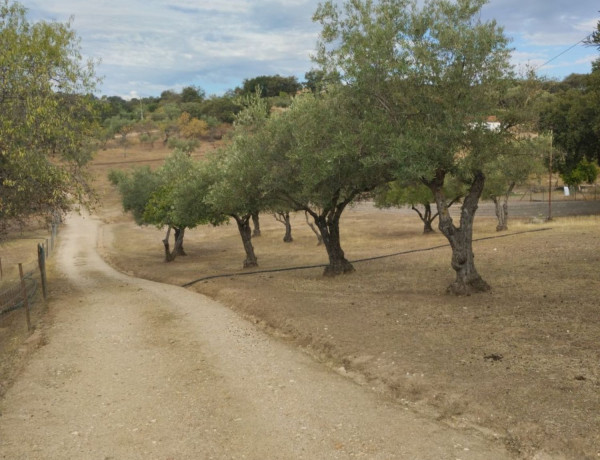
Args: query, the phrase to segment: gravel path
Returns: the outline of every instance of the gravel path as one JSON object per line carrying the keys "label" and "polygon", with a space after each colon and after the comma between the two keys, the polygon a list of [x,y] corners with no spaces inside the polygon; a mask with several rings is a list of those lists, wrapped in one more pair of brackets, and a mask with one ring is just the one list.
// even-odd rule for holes
{"label": "gravel path", "polygon": [[52,294],[52,324],[45,332],[47,344],[37,350],[2,402],[0,421],[0,459],[163,459],[338,459],[355,458],[378,459],[500,459],[511,458],[498,443],[483,438],[479,433],[457,430],[417,415],[313,361],[310,357],[265,334],[221,305],[186,289],[128,277],[107,266],[96,251],[99,222],[90,217],[71,216],[62,233],[56,263],[72,287]]}

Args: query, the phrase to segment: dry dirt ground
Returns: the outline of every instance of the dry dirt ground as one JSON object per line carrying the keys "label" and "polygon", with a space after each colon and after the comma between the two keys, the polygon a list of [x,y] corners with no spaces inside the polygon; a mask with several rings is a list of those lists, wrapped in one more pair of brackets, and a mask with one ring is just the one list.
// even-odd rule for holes
{"label": "dry dirt ground", "polygon": [[[599,217],[559,217],[579,204],[565,205],[552,222],[543,223],[544,207],[511,201],[523,216],[510,222],[511,230],[498,239],[489,206],[483,205],[476,220],[476,259],[480,272],[493,288],[492,292],[460,299],[443,293],[453,277],[447,247],[420,252],[407,252],[446,244],[439,234],[424,236],[413,213],[380,211],[363,204],[347,211],[342,220],[342,243],[350,260],[393,254],[397,256],[356,263],[357,272],[331,280],[321,277],[321,268],[249,274],[241,269],[243,253],[235,226],[203,227],[187,232],[185,247],[188,255],[166,265],[162,260],[162,230],[138,227],[120,211],[118,196],[105,180],[109,168],[128,168],[138,164],[159,164],[164,152],[132,149],[125,158],[113,150],[100,153],[95,168],[102,205],[97,211],[102,218],[100,248],[104,259],[123,273],[179,286],[214,274],[227,276],[196,282],[186,292],[163,286],[154,289],[154,298],[136,305],[137,294],[106,287],[103,280],[94,298],[84,297],[81,304],[107,307],[86,309],[81,316],[68,306],[58,307],[47,337],[52,338],[57,328],[81,340],[80,325],[73,318],[83,321],[89,314],[99,325],[108,318],[131,327],[114,334],[115,322],[93,338],[109,337],[98,355],[81,354],[68,369],[69,393],[82,391],[79,369],[113,349],[123,354],[124,366],[145,366],[160,349],[169,354],[159,360],[175,367],[145,374],[108,399],[112,409],[93,398],[80,412],[87,417],[110,415],[120,420],[115,424],[79,423],[70,430],[64,445],[75,439],[83,449],[97,445],[100,427],[110,442],[142,451],[133,433],[150,430],[160,419],[144,408],[147,401],[172,415],[161,427],[177,426],[184,438],[191,435],[190,420],[177,407],[193,407],[194,397],[210,407],[209,413],[224,413],[230,424],[215,426],[219,435],[212,445],[203,434],[198,441],[205,446],[233,445],[261,450],[255,441],[262,437],[270,450],[245,451],[248,458],[298,458],[303,452],[282,450],[304,439],[305,458],[493,458],[486,443],[501,456],[532,459],[600,459],[600,326],[599,303],[600,221]],[[280,398],[279,385],[296,385],[304,370],[275,384],[253,380],[278,363],[273,353],[260,348],[251,359],[244,352],[257,348],[252,342],[239,346],[240,336],[271,343],[294,345],[328,366],[329,372],[308,360],[321,373],[314,377],[319,382],[341,375],[362,385],[349,385],[371,401],[356,411],[348,404],[359,396],[337,398],[310,388],[310,377],[294,389],[323,397],[298,403],[303,410],[297,419],[292,409],[284,420],[273,414],[275,424],[260,428],[261,418],[238,417],[220,402],[234,395],[234,407],[262,407],[269,398],[252,394],[254,387],[266,386]],[[282,243],[283,227],[268,215],[261,218],[263,235],[254,240],[261,271],[326,263],[325,254],[301,215],[293,216],[293,244]],[[205,328],[205,300],[193,307],[181,305],[190,290],[206,294],[277,338],[274,343],[243,321],[236,337]],[[403,414],[411,414],[438,433],[477,434],[477,445],[457,441],[433,451],[425,442],[436,439],[420,428],[408,435],[420,448],[411,454],[401,436],[413,422],[394,421]],[[364,427],[372,433],[333,441],[329,422],[311,422],[311,436],[301,437],[310,427],[299,422],[314,412],[317,404],[322,412],[351,417],[353,413],[366,423],[342,422],[341,426]],[[210,369],[220,369],[212,359],[243,367],[236,385],[220,374],[204,386],[188,374],[189,357],[209,355]],[[154,450],[145,458],[199,458],[178,453],[168,432],[161,440],[150,436]],[[28,383],[27,373],[36,366],[63,375],[43,359],[54,340],[47,341],[11,392]],[[170,385],[176,385],[174,402],[154,401],[167,375],[173,375]],[[224,334],[227,354],[202,347]],[[270,444],[268,431],[287,432],[287,442]],[[380,418],[371,419],[365,408],[383,406],[387,412]],[[215,386],[232,390],[213,397],[201,391]],[[264,368],[247,371],[244,362],[260,359]],[[328,399],[343,401],[344,410],[323,407]],[[193,421],[207,434],[206,414]],[[124,289],[144,282],[122,277]],[[215,450],[215,459],[237,454]],[[141,328],[158,338],[155,346]],[[597,214],[597,204],[590,203],[584,207]],[[120,367],[115,381],[129,373]],[[142,381],[140,396],[131,388]],[[218,310],[233,322],[238,316]],[[126,300],[109,301],[114,292]],[[90,349],[69,344],[67,350]],[[54,398],[51,387],[44,398]],[[240,429],[235,419],[246,420]],[[168,292],[166,301],[157,290]],[[6,427],[6,411],[0,425]],[[61,390],[63,383],[51,383]]]}
{"label": "dry dirt ground", "polygon": [[63,279],[51,302],[52,324],[44,331],[45,343],[32,358],[2,400],[0,423],[0,457],[8,459],[205,459],[241,458],[256,459],[329,459],[340,458],[499,459],[510,458],[501,445],[478,432],[452,429],[420,415],[337,374],[292,347],[269,336],[228,309],[202,295],[177,287],[130,277],[115,271],[102,260],[96,250],[98,223],[97,219],[73,215],[63,228],[56,266]]}

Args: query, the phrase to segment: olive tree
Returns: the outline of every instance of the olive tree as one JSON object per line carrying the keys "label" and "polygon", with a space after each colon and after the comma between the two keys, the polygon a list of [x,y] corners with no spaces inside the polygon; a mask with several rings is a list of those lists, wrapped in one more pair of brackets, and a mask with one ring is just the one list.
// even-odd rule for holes
{"label": "olive tree", "polygon": [[340,220],[343,212],[352,201],[391,179],[391,158],[380,144],[380,137],[373,134],[373,119],[366,117],[361,104],[348,97],[344,88],[340,87],[319,95],[307,94],[296,97],[289,110],[269,120],[262,134],[261,159],[265,173],[262,178],[263,188],[266,194],[288,203],[290,209],[305,211],[313,220],[322,238],[329,260],[324,272],[328,277],[354,271],[354,267],[346,258],[341,245]]}
{"label": "olive tree", "polygon": [[507,146],[508,151],[500,154],[492,161],[486,165],[486,183],[482,195],[484,199],[489,199],[494,203],[497,220],[496,231],[503,231],[508,230],[508,201],[515,187],[526,182],[533,175],[541,176],[543,169],[543,160],[550,147],[550,142],[547,136],[520,139]]}
{"label": "olive tree", "polygon": [[243,266],[247,268],[258,266],[258,262],[252,243],[251,219],[267,206],[267,198],[260,187],[263,171],[257,159],[258,154],[256,140],[256,136],[265,124],[268,117],[268,107],[266,101],[257,94],[247,96],[244,102],[245,108],[236,115],[231,141],[227,146],[217,151],[210,157],[208,167],[212,176],[210,189],[206,197],[207,203],[223,216],[227,216],[234,219],[237,225],[246,255]]}
{"label": "olive tree", "polygon": [[[457,294],[467,294],[491,288],[475,268],[472,244],[473,236],[473,222],[485,181],[484,168],[513,134],[503,126],[498,130],[487,129],[486,120],[498,112],[511,70],[506,36],[495,21],[482,22],[479,14],[486,0],[430,0],[423,5],[413,0],[352,0],[340,6],[330,0],[321,4],[313,17],[322,24],[317,61],[329,72],[338,72],[370,115],[385,117],[387,130],[389,152],[398,159],[397,179],[409,181],[419,180],[431,190],[439,213],[439,228],[448,240],[452,249],[452,265],[457,277],[447,290]],[[451,216],[448,209],[450,200],[443,188],[449,175],[465,182],[466,188],[458,224]]]}
{"label": "olive tree", "polygon": [[[183,245],[185,230],[207,223],[218,224],[222,220],[210,205],[203,200],[208,191],[209,182],[202,163],[193,160],[186,153],[176,150],[165,162],[162,167],[154,171],[147,167],[136,168],[130,173],[110,172],[111,181],[117,185],[122,198],[123,210],[132,212],[135,221],[140,225],[153,225],[159,228],[167,228],[163,243],[166,262],[171,262],[178,256],[186,255]],[[170,244],[171,232],[173,232],[174,244],[172,250]]]}

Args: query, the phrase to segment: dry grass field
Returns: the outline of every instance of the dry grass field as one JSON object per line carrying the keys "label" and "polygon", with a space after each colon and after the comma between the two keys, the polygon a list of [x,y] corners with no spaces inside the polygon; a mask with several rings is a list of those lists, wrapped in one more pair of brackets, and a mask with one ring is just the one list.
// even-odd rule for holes
{"label": "dry grass field", "polygon": [[[99,244],[106,260],[123,272],[149,279],[180,285],[215,275],[228,275],[194,283],[189,288],[219,300],[274,335],[299,346],[340,373],[390,397],[403,406],[453,425],[482,431],[506,444],[517,458],[556,458],[585,459],[600,458],[600,216],[559,218],[547,223],[532,223],[530,218],[509,221],[509,233],[497,234],[493,217],[478,217],[475,222],[475,238],[487,238],[475,243],[476,264],[481,274],[492,286],[491,292],[465,297],[453,297],[444,291],[453,278],[448,247],[426,250],[447,243],[441,234],[425,235],[415,213],[382,211],[361,205],[346,211],[341,223],[342,245],[350,261],[421,249],[425,250],[355,263],[356,272],[333,279],[322,277],[322,268],[281,271],[276,270],[325,263],[327,256],[301,214],[293,216],[293,243],[283,243],[284,227],[268,215],[261,215],[262,236],[253,240],[262,274],[242,270],[243,248],[235,225],[203,226],[187,232],[184,246],[188,255],[168,264],[163,261],[162,230],[138,226],[121,211],[118,195],[105,178],[111,168],[127,169],[142,164],[158,165],[166,150],[133,146],[125,153],[113,147],[99,153],[92,168],[100,201],[96,211],[105,222]],[[199,156],[213,145],[205,143]]]}

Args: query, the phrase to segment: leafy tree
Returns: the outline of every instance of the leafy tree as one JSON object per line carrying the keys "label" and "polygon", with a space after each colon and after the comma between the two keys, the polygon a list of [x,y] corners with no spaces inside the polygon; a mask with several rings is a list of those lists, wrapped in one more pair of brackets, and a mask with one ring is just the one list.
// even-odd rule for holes
{"label": "leafy tree", "polygon": [[175,91],[171,90],[166,90],[161,93],[160,98],[160,105],[175,104],[179,104],[181,101],[181,95]]}
{"label": "leafy tree", "polygon": [[[176,150],[158,170],[153,171],[147,166],[135,169],[129,174],[121,172],[111,171],[109,178],[113,184],[117,185],[122,198],[123,209],[131,212],[138,225],[153,225],[159,228],[167,228],[163,242],[166,263],[172,261],[178,256],[186,254],[183,245],[186,229],[193,228],[200,224],[209,223],[218,224],[223,220],[203,198],[208,192],[210,181],[203,165],[191,159],[186,153]],[[171,231],[174,235],[174,245],[172,251],[170,244]]]}
{"label": "leafy tree", "polygon": [[[429,1],[422,8],[413,0],[390,0],[375,2],[368,0],[352,0],[340,7],[330,0],[321,4],[313,18],[323,24],[317,60],[327,72],[338,71],[370,116],[383,116],[387,122],[373,125],[377,130],[393,128],[385,134],[390,150],[398,160],[397,178],[411,182],[420,180],[429,187],[434,196],[439,215],[439,227],[450,243],[452,250],[452,266],[456,273],[456,279],[449,287],[450,292],[461,294],[488,290],[489,286],[476,271],[472,246],[473,220],[485,181],[484,165],[494,158],[505,139],[512,136],[505,123],[499,131],[487,130],[485,121],[497,111],[506,89],[506,76],[510,73],[508,41],[495,21],[483,22],[478,17],[485,0]],[[461,209],[460,222],[457,226],[448,211],[449,200],[444,191],[444,184],[449,174],[462,181],[468,186]]]}
{"label": "leafy tree", "polygon": [[27,20],[25,8],[19,3],[6,0],[0,0],[0,225],[4,226],[8,221],[32,216],[49,218],[57,212],[66,212],[74,201],[85,202],[89,191],[84,168],[94,148],[96,100],[90,95],[96,83],[93,65],[82,61],[77,37],[70,23],[44,22],[31,23]]}
{"label": "leafy tree", "polygon": [[267,103],[257,95],[247,96],[245,103],[246,107],[237,116],[231,143],[226,147],[217,151],[209,160],[209,167],[213,178],[211,187],[206,199],[208,204],[223,215],[233,218],[237,225],[246,255],[243,268],[256,267],[258,263],[252,243],[252,233],[250,223],[253,214],[267,208],[265,195],[260,188],[261,180],[264,173],[256,159],[257,152],[255,141],[256,132],[264,125],[268,115]]}
{"label": "leafy tree", "polygon": [[[195,227],[198,223],[198,216],[175,204],[180,204],[179,185],[193,179],[195,166],[190,157],[183,152],[175,150],[162,167],[157,173],[160,178],[160,186],[152,192],[144,208],[143,219],[144,223],[154,225],[159,228],[167,227],[166,235],[163,241],[166,262],[171,262],[178,256],[186,256],[183,246],[184,237],[186,229]],[[172,229],[174,233],[174,249],[170,250],[170,235]]]}
{"label": "leafy tree", "polygon": [[[596,30],[593,31],[586,41],[587,45],[596,47],[600,51],[600,21],[598,21],[596,26]],[[600,58],[594,61],[592,65],[593,72],[594,71],[600,70]]]}
{"label": "leafy tree", "polygon": [[148,224],[144,219],[144,213],[147,205],[151,197],[162,185],[162,179],[158,173],[151,170],[149,166],[136,168],[129,174],[122,171],[118,171],[114,170],[109,172],[109,179],[113,185],[117,186],[121,196],[123,209],[126,212],[131,212],[137,225],[144,225]]}
{"label": "leafy tree", "polygon": [[335,72],[328,73],[322,69],[312,69],[305,73],[305,80],[303,83],[303,87],[309,90],[314,93],[317,93],[327,88],[328,85],[335,85],[340,83],[341,77],[339,73]]}
{"label": "leafy tree", "polygon": [[179,132],[181,136],[187,139],[198,139],[207,135],[209,131],[208,130],[208,124],[206,121],[191,117],[189,113],[185,112],[180,115],[180,116],[177,122],[178,124]]}
{"label": "leafy tree", "polygon": [[261,143],[256,149],[260,153],[266,172],[262,178],[265,194],[287,203],[289,209],[302,210],[311,216],[322,238],[330,262],[323,273],[329,277],[354,271],[354,267],[346,258],[341,246],[340,231],[340,220],[343,212],[350,203],[362,194],[391,179],[389,157],[383,153],[378,136],[373,135],[374,130],[370,119],[366,119],[362,106],[347,96],[345,89],[341,87],[319,97],[309,93],[296,97],[289,110],[269,119],[264,132],[257,136]]}
{"label": "leafy tree", "polygon": [[260,76],[253,78],[244,80],[242,89],[240,91],[242,95],[246,95],[253,94],[259,86],[261,97],[275,97],[283,93],[290,95],[294,95],[301,89],[302,85],[298,82],[295,76],[285,77],[278,75],[272,76]]}
{"label": "leafy tree", "polygon": [[186,153],[187,155],[191,155],[195,150],[198,146],[199,142],[197,139],[185,139],[177,137],[170,137],[167,144],[168,148]]}
{"label": "leafy tree", "polygon": [[225,123],[233,123],[235,119],[235,115],[240,111],[240,106],[235,102],[235,98],[233,94],[227,94],[223,96],[212,96],[204,100],[202,104],[202,113],[207,117],[213,117],[218,120]]}
{"label": "leafy tree", "polygon": [[543,172],[543,161],[547,157],[551,147],[551,141],[550,136],[535,134],[539,121],[540,106],[544,103],[545,94],[541,82],[536,77],[533,70],[529,70],[523,77],[512,81],[502,98],[499,112],[503,121],[503,129],[510,130],[514,135],[512,139],[508,138],[498,146],[496,158],[491,158],[484,167],[486,181],[482,197],[493,201],[498,222],[496,230],[503,231],[508,229],[508,200],[515,186],[526,182],[532,174],[539,175]]}
{"label": "leafy tree", "polygon": [[574,168],[567,172],[562,172],[561,177],[566,185],[576,188],[583,183],[587,183],[591,184],[595,182],[598,176],[598,166],[596,163],[587,161],[584,157]]}
{"label": "leafy tree", "polygon": [[550,147],[549,137],[542,136],[537,138],[521,139],[506,146],[509,151],[500,154],[492,161],[486,165],[486,181],[482,197],[493,201],[498,222],[495,230],[500,231],[508,230],[508,201],[516,185],[525,183],[532,174],[542,175],[543,169],[543,160]]}
{"label": "leafy tree", "polygon": [[205,91],[198,87],[192,86],[187,86],[182,89],[181,94],[181,102],[184,103],[202,102],[205,97]]}
{"label": "leafy tree", "polygon": [[154,142],[160,138],[159,131],[159,127],[157,123],[151,119],[147,118],[144,120],[139,122],[134,125],[133,130],[140,133],[139,138],[140,142],[149,144],[152,149],[154,146]]}
{"label": "leafy tree", "polygon": [[564,161],[560,166],[561,172],[568,173],[584,158],[590,161],[600,161],[600,70],[593,72],[582,79],[583,85],[555,93],[547,101],[541,111],[540,120],[540,129],[544,131],[552,131],[554,146],[565,153]]}

